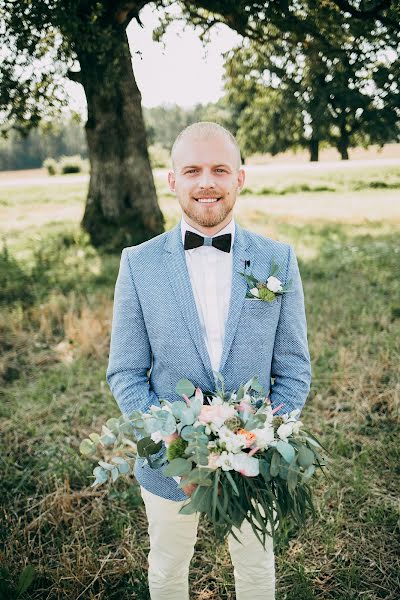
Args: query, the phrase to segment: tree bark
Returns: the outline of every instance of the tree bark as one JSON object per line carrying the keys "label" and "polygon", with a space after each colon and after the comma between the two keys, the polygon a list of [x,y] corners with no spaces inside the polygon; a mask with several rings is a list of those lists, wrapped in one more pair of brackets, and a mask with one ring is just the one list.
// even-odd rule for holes
{"label": "tree bark", "polygon": [[138,244],[164,231],[164,219],[158,204],[154,182],[147,149],[147,141],[141,103],[141,95],[134,77],[126,31],[122,27],[114,39],[112,48],[107,48],[107,61],[85,51],[77,52],[81,68],[81,79],[87,99],[88,119],[85,126],[91,171],[89,188],[82,226],[89,233],[92,244],[107,251],[119,251],[125,246]]}
{"label": "tree bark", "polygon": [[315,138],[311,138],[309,146],[310,156],[310,161],[313,162],[318,162],[319,158],[319,140]]}
{"label": "tree bark", "polygon": [[341,156],[341,160],[348,160],[349,158],[348,152],[349,144],[349,136],[347,131],[345,125],[340,128],[340,136],[338,140],[337,147],[338,150]]}

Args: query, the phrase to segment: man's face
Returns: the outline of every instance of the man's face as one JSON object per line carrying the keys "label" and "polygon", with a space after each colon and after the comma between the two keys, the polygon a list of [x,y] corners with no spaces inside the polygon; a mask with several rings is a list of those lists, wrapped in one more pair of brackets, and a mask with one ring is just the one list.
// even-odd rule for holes
{"label": "man's face", "polygon": [[175,170],[168,173],[168,179],[171,191],[175,192],[181,207],[189,223],[195,227],[197,225],[204,229],[222,228],[231,220],[233,208],[236,201],[237,194],[243,186],[245,177],[243,169],[238,169],[238,161],[236,149],[233,145],[223,134],[214,133],[204,137],[197,137],[189,136],[181,141],[176,148],[174,164]]}

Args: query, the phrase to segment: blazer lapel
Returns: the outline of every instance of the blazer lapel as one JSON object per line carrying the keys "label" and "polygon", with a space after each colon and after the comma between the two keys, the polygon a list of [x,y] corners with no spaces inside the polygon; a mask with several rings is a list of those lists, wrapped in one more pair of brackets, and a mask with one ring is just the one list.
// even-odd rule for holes
{"label": "blazer lapel", "polygon": [[254,265],[254,255],[250,240],[245,230],[235,222],[235,237],[233,247],[232,274],[231,296],[230,303],[226,325],[223,349],[220,362],[219,371],[221,372],[227,359],[237,328],[247,289],[247,284],[245,278],[239,273],[244,271],[244,260],[250,260],[251,271]]}
{"label": "blazer lapel", "polygon": [[195,346],[198,351],[207,373],[212,374],[212,369],[210,360],[201,329],[201,325],[186,263],[181,235],[180,222],[176,227],[171,230],[164,247],[164,262],[167,274],[185,323]]}

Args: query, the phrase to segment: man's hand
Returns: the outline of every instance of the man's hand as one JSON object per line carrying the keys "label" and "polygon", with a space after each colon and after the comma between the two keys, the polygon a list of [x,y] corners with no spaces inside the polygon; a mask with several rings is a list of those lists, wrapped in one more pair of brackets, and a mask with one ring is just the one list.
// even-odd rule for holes
{"label": "man's hand", "polygon": [[[199,485],[190,483],[189,484],[184,486],[181,488],[185,494],[185,495],[190,497],[198,486]],[[188,478],[183,476],[181,477],[181,481],[183,481]]]}

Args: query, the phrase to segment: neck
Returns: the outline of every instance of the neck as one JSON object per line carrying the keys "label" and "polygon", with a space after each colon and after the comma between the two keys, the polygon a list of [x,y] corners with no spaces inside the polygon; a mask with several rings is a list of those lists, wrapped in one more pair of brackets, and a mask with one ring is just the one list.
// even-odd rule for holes
{"label": "neck", "polygon": [[225,227],[230,223],[233,217],[232,212],[230,212],[225,218],[222,222],[212,227],[206,227],[198,223],[189,217],[185,213],[184,218],[187,223],[202,233],[207,237],[211,237],[217,234]]}

